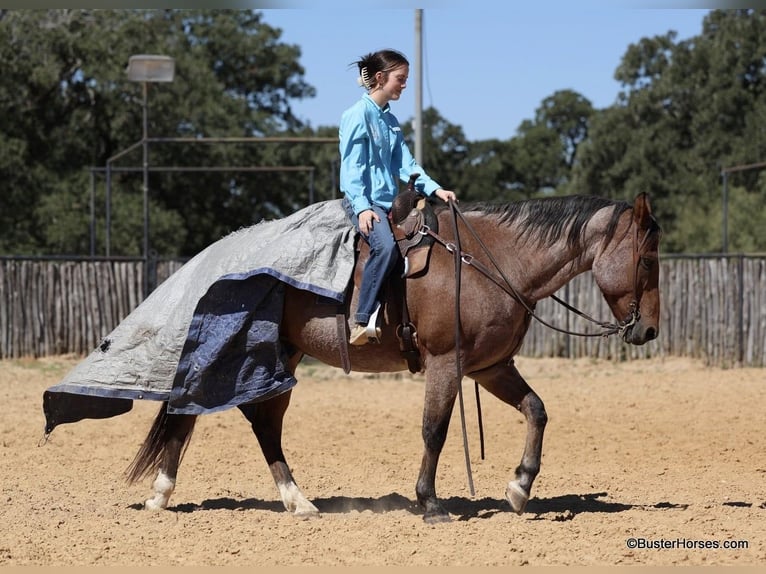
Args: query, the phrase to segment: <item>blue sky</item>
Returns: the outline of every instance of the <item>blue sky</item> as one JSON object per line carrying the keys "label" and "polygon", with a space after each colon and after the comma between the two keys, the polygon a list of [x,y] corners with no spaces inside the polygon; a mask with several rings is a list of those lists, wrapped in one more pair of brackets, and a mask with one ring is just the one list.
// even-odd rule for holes
{"label": "blue sky", "polygon": [[[584,95],[597,109],[613,105],[621,86],[612,77],[629,45],[642,39],[676,30],[679,41],[700,34],[707,9],[675,8],[671,9],[611,7],[553,3],[519,6],[507,2],[504,7],[473,9],[449,3],[447,8],[423,8],[423,107],[434,106],[447,121],[462,127],[468,140],[510,139],[523,119],[532,119],[542,100],[559,90],[570,89]],[[317,89],[317,97],[294,104],[295,113],[313,127],[337,125],[342,111],[361,96],[356,68],[347,66],[367,52],[389,47],[403,51],[413,64],[407,89],[392,109],[402,123],[415,117],[415,9],[339,9],[330,5],[324,9],[263,9],[265,23],[283,29],[282,41],[301,46],[305,79]]]}

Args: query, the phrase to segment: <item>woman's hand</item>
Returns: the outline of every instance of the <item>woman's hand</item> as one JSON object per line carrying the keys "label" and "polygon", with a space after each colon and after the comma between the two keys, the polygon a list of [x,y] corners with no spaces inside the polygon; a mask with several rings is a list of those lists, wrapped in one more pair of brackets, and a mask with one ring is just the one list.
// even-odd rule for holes
{"label": "woman's hand", "polygon": [[380,218],[372,209],[368,209],[359,213],[358,218],[358,224],[360,232],[366,236],[368,236],[372,230],[373,222],[380,222]]}
{"label": "woman's hand", "polygon": [[455,202],[458,202],[456,195],[453,191],[445,190],[440,188],[435,191],[435,195],[447,203],[451,200]]}

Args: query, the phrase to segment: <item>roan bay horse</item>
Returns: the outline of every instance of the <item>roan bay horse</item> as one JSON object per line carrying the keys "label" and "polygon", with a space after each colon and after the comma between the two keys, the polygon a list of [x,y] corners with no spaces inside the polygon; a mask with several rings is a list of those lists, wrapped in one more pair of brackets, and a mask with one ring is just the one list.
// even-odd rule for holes
{"label": "roan bay horse", "polygon": [[[424,521],[431,523],[451,520],[435,492],[436,470],[460,384],[458,372],[472,379],[502,401],[518,409],[527,421],[527,435],[521,460],[505,492],[513,511],[523,513],[540,466],[543,435],[548,418],[542,401],[516,369],[513,359],[528,329],[536,302],[553,294],[578,274],[590,270],[618,324],[615,330],[627,343],[640,345],[657,337],[660,317],[659,272],[660,229],[653,216],[647,194],[640,194],[632,204],[587,196],[538,199],[503,205],[479,204],[462,208],[460,224],[473,231],[469,233],[456,226],[462,254],[459,340],[455,335],[456,259],[450,249],[434,244],[427,273],[405,280],[410,319],[417,329],[417,344],[425,374],[425,396],[422,427],[424,452],[416,486],[417,501],[424,510]],[[293,373],[305,354],[332,366],[342,366],[335,308],[318,303],[314,294],[287,287],[280,335],[291,355],[289,367]],[[175,486],[179,464],[192,432],[197,416],[168,414],[164,403],[145,441],[127,473],[131,483],[156,472],[153,497],[145,501],[146,509],[165,509]],[[319,515],[318,509],[299,490],[282,451],[282,422],[291,397],[289,391],[268,400],[239,406],[257,438],[287,510],[301,517]],[[395,330],[402,317],[394,299],[385,302],[380,343],[348,348],[352,371],[394,372],[406,369]],[[455,235],[450,209],[439,211],[439,236],[454,246]],[[348,308],[354,309],[357,294],[355,289]],[[455,352],[459,346],[459,365]]]}

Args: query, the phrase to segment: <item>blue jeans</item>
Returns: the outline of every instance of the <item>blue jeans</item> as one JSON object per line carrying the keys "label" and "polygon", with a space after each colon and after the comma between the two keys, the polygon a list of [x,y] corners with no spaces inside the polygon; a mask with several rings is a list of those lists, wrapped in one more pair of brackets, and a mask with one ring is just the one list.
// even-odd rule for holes
{"label": "blue jeans", "polygon": [[[369,257],[364,267],[360,289],[358,308],[355,315],[355,321],[360,324],[367,324],[379,301],[378,296],[384,282],[397,263],[398,257],[398,252],[388,218],[388,213],[382,208],[374,205],[373,210],[380,218],[381,222],[374,222],[369,236],[359,233],[367,242],[370,248]],[[350,220],[358,231],[358,219],[349,201],[344,198],[342,205]]]}

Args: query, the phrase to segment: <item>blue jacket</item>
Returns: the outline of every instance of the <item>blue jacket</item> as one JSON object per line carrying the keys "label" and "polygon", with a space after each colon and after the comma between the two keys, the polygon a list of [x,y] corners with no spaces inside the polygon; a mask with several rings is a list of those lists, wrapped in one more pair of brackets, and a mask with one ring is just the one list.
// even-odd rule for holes
{"label": "blue jacket", "polygon": [[420,173],[415,189],[429,196],[441,186],[427,175],[423,168],[417,164],[407,146],[397,119],[391,112],[388,103],[382,109],[368,94],[364,94],[360,100],[344,112],[341,118],[339,133],[341,162],[340,171],[340,188],[352,204],[356,215],[376,204],[389,212],[394,197],[398,192],[398,181],[407,182],[411,173]]}

